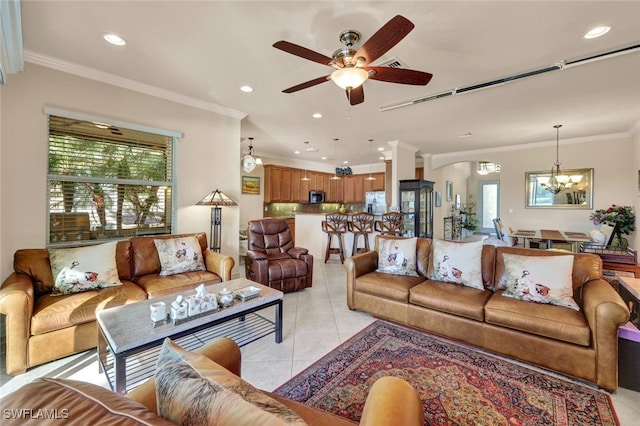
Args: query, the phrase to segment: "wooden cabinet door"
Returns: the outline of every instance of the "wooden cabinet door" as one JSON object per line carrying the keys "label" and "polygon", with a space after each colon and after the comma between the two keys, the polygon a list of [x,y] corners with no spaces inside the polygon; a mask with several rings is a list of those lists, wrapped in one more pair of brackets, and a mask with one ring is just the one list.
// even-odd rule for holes
{"label": "wooden cabinet door", "polygon": [[270,179],[271,177],[270,194],[270,202],[278,202],[282,201],[282,169],[273,167],[275,168],[271,168],[271,174]]}
{"label": "wooden cabinet door", "polygon": [[292,199],[292,169],[281,169],[281,197],[280,201],[286,202],[290,202]]}
{"label": "wooden cabinet door", "polygon": [[[385,188],[385,173],[382,172],[378,173],[373,173],[371,176],[376,180],[364,180],[364,192],[379,191],[383,191]],[[366,174],[365,178],[369,176]]]}
{"label": "wooden cabinet door", "polygon": [[333,175],[326,175],[324,180],[325,186],[325,190],[326,196],[325,201],[335,203],[344,203],[343,184],[345,177],[341,175],[340,179],[332,179]]}
{"label": "wooden cabinet door", "polygon": [[270,166],[265,166],[264,169],[264,197],[263,202],[266,203],[270,203],[271,201],[271,197],[272,175],[272,167]]}
{"label": "wooden cabinet door", "polygon": [[295,169],[291,170],[291,202],[298,203],[303,202],[301,189],[302,185],[301,177],[304,175],[302,171]]}
{"label": "wooden cabinet door", "polygon": [[346,203],[364,203],[365,198],[364,189],[365,175],[352,175],[343,178],[344,184],[343,183],[344,201]]}

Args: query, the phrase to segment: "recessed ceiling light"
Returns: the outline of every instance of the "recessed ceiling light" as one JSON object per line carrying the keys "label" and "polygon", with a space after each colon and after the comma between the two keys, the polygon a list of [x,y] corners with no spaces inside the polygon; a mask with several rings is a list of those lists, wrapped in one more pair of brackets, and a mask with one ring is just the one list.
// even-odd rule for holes
{"label": "recessed ceiling light", "polygon": [[459,139],[460,138],[467,138],[472,136],[472,133],[470,132],[466,132],[468,133],[464,133],[458,134]]}
{"label": "recessed ceiling light", "polygon": [[294,151],[294,154],[300,154],[300,152],[301,151],[298,150]]}
{"label": "recessed ceiling light", "polygon": [[324,156],[320,158],[323,160],[327,160],[327,158],[328,157]]}
{"label": "recessed ceiling light", "polygon": [[312,116],[312,117],[317,119],[322,118],[322,114],[320,113],[314,113]]}
{"label": "recessed ceiling light", "polygon": [[343,164],[349,164],[349,161],[345,160],[344,162],[343,160]]}
{"label": "recessed ceiling light", "polygon": [[385,160],[385,157],[383,156],[381,156],[377,159],[381,160]]}
{"label": "recessed ceiling light", "polygon": [[586,39],[591,39],[599,37],[604,35],[610,31],[612,27],[606,26],[600,26],[592,29],[584,35],[585,40]]}
{"label": "recessed ceiling light", "polygon": [[377,150],[381,152],[384,151],[385,148],[383,147],[379,147]]}
{"label": "recessed ceiling light", "polygon": [[254,91],[254,89],[250,86],[246,85],[242,85],[244,86],[241,86],[240,90],[246,93],[250,93]]}
{"label": "recessed ceiling light", "polygon": [[106,41],[114,45],[121,46],[127,45],[126,44],[126,40],[115,34],[111,33],[107,34],[106,33],[103,37]]}

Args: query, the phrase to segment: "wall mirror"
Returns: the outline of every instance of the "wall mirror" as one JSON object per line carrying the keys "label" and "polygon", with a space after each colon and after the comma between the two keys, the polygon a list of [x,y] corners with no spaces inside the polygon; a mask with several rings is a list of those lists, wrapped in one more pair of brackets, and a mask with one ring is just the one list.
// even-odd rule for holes
{"label": "wall mirror", "polygon": [[552,208],[575,209],[592,209],[593,193],[593,169],[567,169],[561,171],[561,180],[568,182],[568,188],[561,190],[555,194],[547,189],[551,175],[551,171],[525,172],[526,198],[526,208]]}

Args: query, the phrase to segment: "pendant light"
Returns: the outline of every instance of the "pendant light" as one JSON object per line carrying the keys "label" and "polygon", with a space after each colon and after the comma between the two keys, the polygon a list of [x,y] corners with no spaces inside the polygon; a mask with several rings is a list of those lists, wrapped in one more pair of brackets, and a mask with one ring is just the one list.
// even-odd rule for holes
{"label": "pendant light", "polygon": [[364,179],[368,181],[372,181],[376,180],[376,178],[372,176],[372,145],[373,139],[369,139],[369,157],[370,167],[370,171],[369,176]]}
{"label": "pendant light", "polygon": [[305,156],[305,169],[304,176],[300,179],[303,181],[310,181],[311,179],[312,178],[308,177],[307,170],[308,148],[309,150],[308,146],[309,142],[307,141],[304,142],[305,146],[305,150],[304,148]]}
{"label": "pendant light", "polygon": [[560,124],[552,126],[556,129],[556,161],[551,168],[550,177],[542,176],[536,177],[541,186],[555,195],[562,191],[570,188],[581,181],[582,177],[583,176],[577,175],[570,176],[562,173],[560,167],[561,163],[559,161],[559,129],[563,126]]}
{"label": "pendant light", "polygon": [[338,163],[337,148],[339,139],[338,138],[334,138],[336,139],[333,139],[335,143],[334,149],[335,163],[334,172],[334,176],[329,179],[331,180],[340,180],[341,178],[337,176]]}

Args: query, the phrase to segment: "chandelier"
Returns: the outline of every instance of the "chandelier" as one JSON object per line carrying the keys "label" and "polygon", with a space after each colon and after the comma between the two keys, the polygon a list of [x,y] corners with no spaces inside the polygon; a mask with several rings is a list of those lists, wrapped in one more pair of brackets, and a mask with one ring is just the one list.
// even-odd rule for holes
{"label": "chandelier", "polygon": [[500,173],[501,169],[501,165],[496,163],[483,161],[479,161],[477,164],[477,173],[484,176],[490,173]]}
{"label": "chandelier", "polygon": [[570,188],[579,183],[582,179],[582,175],[574,175],[570,176],[562,173],[560,168],[559,155],[559,129],[563,126],[560,124],[552,126],[556,129],[556,161],[552,167],[551,170],[550,176],[538,176],[537,179],[541,186],[555,195],[562,191]]}

